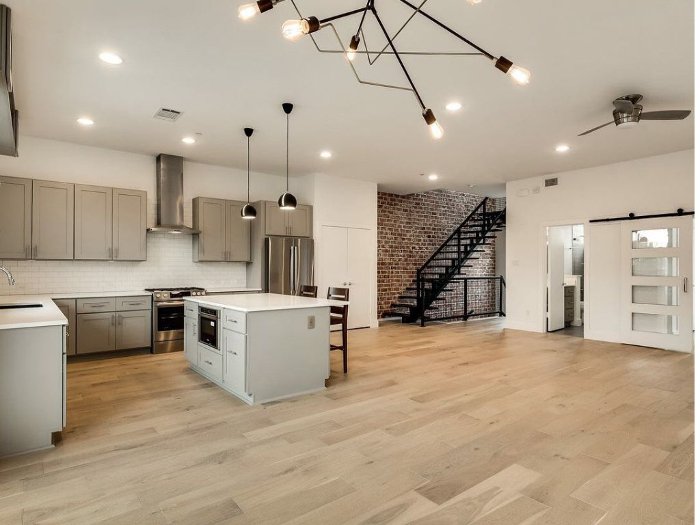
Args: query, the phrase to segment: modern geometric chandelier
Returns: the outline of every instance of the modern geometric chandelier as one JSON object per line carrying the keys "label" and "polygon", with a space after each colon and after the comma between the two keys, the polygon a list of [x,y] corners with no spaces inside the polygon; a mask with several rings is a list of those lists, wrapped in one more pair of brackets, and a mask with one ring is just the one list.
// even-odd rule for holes
{"label": "modern geometric chandelier", "polygon": [[[294,41],[308,34],[313,40],[313,33],[330,26],[338,37],[338,33],[331,22],[355,15],[361,16],[357,31],[352,36],[346,48],[342,50],[354,71],[359,82],[384,87],[409,90],[414,94],[421,108],[423,118],[430,129],[433,138],[440,139],[445,134],[433,112],[424,102],[401,57],[403,55],[471,55],[487,57],[498,70],[510,76],[516,84],[525,85],[529,84],[531,73],[526,69],[516,65],[510,60],[502,56],[498,58],[426,12],[422,9],[428,0],[424,0],[417,6],[407,0],[395,0],[410,8],[414,12],[394,36],[390,36],[375,6],[375,0],[367,0],[363,7],[321,19],[314,16],[302,17],[294,0],[290,0],[300,17],[299,19],[287,20],[282,26],[282,33],[285,38]],[[400,52],[394,42],[399,33],[403,30],[411,19],[416,15],[420,15],[448,33],[465,43],[477,52],[469,53],[409,52]],[[367,55],[368,59],[374,54],[376,59],[385,53],[387,47],[396,59],[411,88],[361,81],[352,63],[358,53]],[[381,51],[370,51],[364,42],[365,50],[359,50],[363,34],[363,26],[369,12],[373,16],[387,41],[387,45]],[[258,0],[258,1],[241,5],[238,11],[239,19],[248,20],[259,14],[270,10],[277,4],[285,0]],[[480,4],[482,0],[465,0],[472,5]],[[314,44],[320,52],[338,52],[321,49],[314,39]],[[371,66],[374,60],[369,59]]]}

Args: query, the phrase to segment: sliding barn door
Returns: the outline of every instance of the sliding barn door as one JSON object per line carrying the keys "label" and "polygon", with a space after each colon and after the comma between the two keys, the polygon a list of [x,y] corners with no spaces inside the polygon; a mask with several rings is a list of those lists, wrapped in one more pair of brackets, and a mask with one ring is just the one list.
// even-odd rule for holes
{"label": "sliding barn door", "polygon": [[692,316],[693,308],[692,253],[693,219],[689,216],[625,222],[621,226],[622,251],[621,258],[622,272],[621,309],[622,339],[624,343],[688,352],[693,350],[693,335]]}

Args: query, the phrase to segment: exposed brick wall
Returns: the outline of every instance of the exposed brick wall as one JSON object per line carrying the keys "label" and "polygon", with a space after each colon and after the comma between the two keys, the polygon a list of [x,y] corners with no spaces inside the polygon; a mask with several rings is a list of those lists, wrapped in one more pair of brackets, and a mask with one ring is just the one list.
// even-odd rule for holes
{"label": "exposed brick wall", "polygon": [[[390,306],[414,279],[416,271],[437,249],[483,198],[477,195],[446,190],[404,195],[378,192],[378,313],[380,317],[389,310]],[[480,259],[471,262],[474,268],[465,268],[462,273],[471,276],[493,276],[495,271],[495,254],[493,246],[485,246]],[[480,307],[487,308],[494,304],[494,294],[491,285],[485,284],[470,292],[469,297],[476,304],[480,299],[483,303]],[[462,290],[453,298],[453,302],[462,304]],[[502,207],[503,203],[497,202],[495,206]]]}

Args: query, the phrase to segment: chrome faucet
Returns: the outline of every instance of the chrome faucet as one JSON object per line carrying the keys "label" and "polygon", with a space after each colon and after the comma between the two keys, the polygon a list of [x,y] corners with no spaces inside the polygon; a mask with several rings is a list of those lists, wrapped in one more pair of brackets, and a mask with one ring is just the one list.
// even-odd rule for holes
{"label": "chrome faucet", "polygon": [[4,272],[6,275],[8,282],[10,286],[14,286],[15,284],[15,280],[12,274],[9,270],[4,267],[0,266],[0,271]]}

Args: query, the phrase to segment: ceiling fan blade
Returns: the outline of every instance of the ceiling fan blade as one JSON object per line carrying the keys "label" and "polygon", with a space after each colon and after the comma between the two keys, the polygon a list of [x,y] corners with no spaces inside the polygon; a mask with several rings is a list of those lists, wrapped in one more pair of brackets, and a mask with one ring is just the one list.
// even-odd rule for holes
{"label": "ceiling fan blade", "polygon": [[639,119],[648,120],[682,120],[689,116],[691,112],[690,110],[668,110],[664,111],[643,112]]}
{"label": "ceiling fan blade", "polygon": [[612,121],[605,124],[595,127],[584,132],[578,135],[579,136],[583,136],[591,133],[609,125],[614,123],[614,121]]}
{"label": "ceiling fan blade", "polygon": [[634,104],[632,101],[623,99],[617,99],[613,101],[614,108],[620,112],[626,114],[632,114],[634,110]]}

